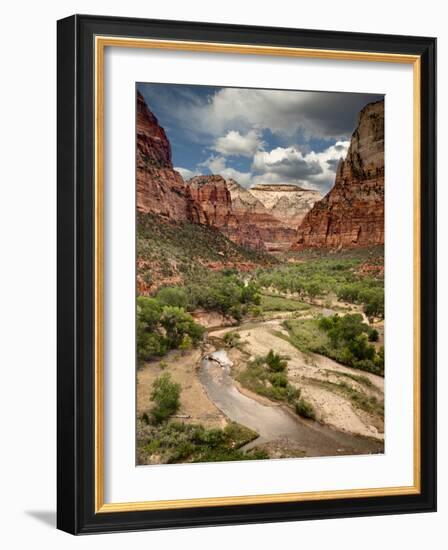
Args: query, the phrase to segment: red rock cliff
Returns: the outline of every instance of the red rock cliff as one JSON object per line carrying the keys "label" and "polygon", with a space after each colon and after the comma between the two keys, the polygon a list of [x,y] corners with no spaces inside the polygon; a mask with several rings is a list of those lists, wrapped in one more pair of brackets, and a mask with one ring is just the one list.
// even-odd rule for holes
{"label": "red rock cliff", "polygon": [[296,231],[286,223],[283,216],[276,217],[271,213],[259,198],[252,193],[252,188],[246,189],[239,185],[236,181],[229,179],[227,183],[232,202],[232,208],[239,221],[240,225],[248,228],[255,227],[267,250],[274,252],[289,249],[294,238]]}
{"label": "red rock cliff", "polygon": [[[142,95],[137,93],[137,208],[139,212],[156,214],[167,220],[178,221],[186,221],[212,227],[219,230],[235,243],[253,248],[277,251],[289,249],[295,237],[297,224],[293,227],[293,221],[311,208],[310,200],[316,200],[316,192],[280,187],[259,186],[254,191],[246,189],[233,180],[227,180],[217,175],[197,176],[185,183],[180,174],[173,168],[170,143],[164,130],[146,104]],[[283,195],[288,195],[288,201]]]}
{"label": "red rock cliff", "polygon": [[188,191],[180,174],[174,170],[171,158],[171,147],[165,132],[147,106],[142,95],[137,92],[137,145],[136,149],[137,209],[142,212],[159,214],[163,217],[180,221],[187,221],[189,213],[189,200]]}
{"label": "red rock cliff", "polygon": [[345,160],[340,161],[337,171],[335,185],[323,199],[315,203],[303,220],[299,227],[293,248],[298,250],[310,247],[318,247],[327,248],[368,246],[384,243],[384,100],[366,105],[360,113],[357,127],[352,136],[350,146]]}
{"label": "red rock cliff", "polygon": [[256,222],[235,206],[229,186],[229,181],[234,185],[240,186],[231,180],[227,181],[219,175],[201,175],[190,179],[187,183],[192,200],[191,205],[191,220],[196,223],[208,225],[218,229],[234,242],[241,245],[264,250],[265,245]]}

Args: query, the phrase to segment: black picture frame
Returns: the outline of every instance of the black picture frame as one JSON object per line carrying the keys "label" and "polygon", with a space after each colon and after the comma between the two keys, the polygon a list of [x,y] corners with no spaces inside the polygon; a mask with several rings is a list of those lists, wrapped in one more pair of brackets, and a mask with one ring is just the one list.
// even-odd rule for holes
{"label": "black picture frame", "polygon": [[[57,527],[72,534],[299,520],[436,511],[436,501],[436,123],[436,42],[435,38],[264,27],[78,15],[57,21],[58,152],[57,158],[58,198],[58,340],[58,390]],[[94,124],[94,39],[97,35],[269,46],[418,55],[421,61],[421,225],[420,319],[421,351],[421,489],[419,494],[304,501],[97,513],[95,509],[94,425],[95,407],[94,374],[94,287],[95,265],[94,226],[95,219],[94,196],[95,131]]]}

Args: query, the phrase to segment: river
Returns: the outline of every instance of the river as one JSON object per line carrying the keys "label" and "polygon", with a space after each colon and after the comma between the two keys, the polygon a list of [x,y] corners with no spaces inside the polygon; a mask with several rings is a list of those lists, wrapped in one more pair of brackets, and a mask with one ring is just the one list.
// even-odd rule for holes
{"label": "river", "polygon": [[231,420],[246,426],[258,432],[259,437],[243,448],[247,450],[261,444],[280,440],[287,445],[288,440],[297,443],[306,456],[328,456],[378,453],[383,451],[383,444],[372,439],[354,435],[333,429],[315,421],[303,419],[297,416],[285,406],[275,404],[269,405],[263,404],[257,400],[241,393],[230,373],[231,369],[231,362],[225,349],[218,349],[212,354],[208,354],[202,361],[199,371],[199,378],[210,400]]}

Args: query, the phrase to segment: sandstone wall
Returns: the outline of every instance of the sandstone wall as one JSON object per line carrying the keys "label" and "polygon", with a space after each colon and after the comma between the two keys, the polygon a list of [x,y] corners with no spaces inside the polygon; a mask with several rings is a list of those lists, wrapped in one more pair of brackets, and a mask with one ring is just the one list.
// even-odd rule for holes
{"label": "sandstone wall", "polygon": [[380,101],[368,105],[360,112],[357,127],[352,136],[346,159],[339,163],[334,186],[326,196],[315,204],[305,217],[299,227],[293,248],[298,250],[311,247],[336,248],[357,247],[384,243],[384,101]]}

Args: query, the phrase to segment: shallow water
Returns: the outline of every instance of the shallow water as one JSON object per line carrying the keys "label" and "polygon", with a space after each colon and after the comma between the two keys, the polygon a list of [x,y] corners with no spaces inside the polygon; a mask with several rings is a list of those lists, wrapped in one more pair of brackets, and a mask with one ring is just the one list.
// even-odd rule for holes
{"label": "shallow water", "polygon": [[341,432],[320,424],[314,421],[301,419],[282,406],[263,404],[241,393],[230,374],[230,368],[232,363],[225,350],[221,349],[203,358],[199,372],[199,377],[211,401],[230,419],[259,432],[259,438],[244,447],[248,449],[262,443],[278,440],[293,440],[299,444],[307,456],[326,456],[348,454],[362,454],[382,452],[383,447],[381,442]]}

